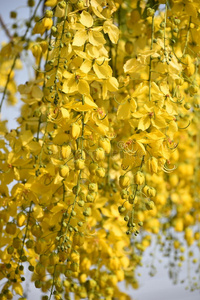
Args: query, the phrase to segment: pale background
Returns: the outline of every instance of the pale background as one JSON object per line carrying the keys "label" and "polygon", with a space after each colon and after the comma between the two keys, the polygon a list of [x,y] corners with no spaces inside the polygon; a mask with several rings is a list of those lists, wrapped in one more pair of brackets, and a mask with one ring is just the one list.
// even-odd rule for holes
{"label": "pale background", "polygon": [[[142,275],[137,277],[140,283],[140,287],[137,291],[130,288],[126,288],[123,283],[120,284],[124,291],[128,292],[132,299],[137,300],[200,300],[200,291],[191,292],[185,289],[187,285],[187,279],[185,283],[174,285],[170,279],[169,279],[167,267],[169,263],[169,259],[162,257],[160,253],[157,250],[155,264],[158,273],[153,277],[148,276],[149,268],[145,267],[146,265],[150,264],[152,259],[149,255],[150,251],[154,251],[152,246],[145,254],[143,258],[144,267],[139,268],[136,273]],[[18,22],[22,18],[28,17],[28,12],[25,6],[27,0],[5,0],[7,1],[0,0],[0,13],[9,29],[13,21],[14,20],[9,19],[9,11],[14,10],[17,6],[18,18]],[[20,103],[14,107],[9,107],[4,104],[2,111],[2,119],[9,119],[8,125],[9,129],[16,128],[17,124],[16,119],[19,115],[20,111]],[[24,292],[28,294],[27,300],[33,300],[40,299],[38,290],[32,288],[32,283],[27,279],[30,278],[29,273],[25,274],[26,279],[24,289]],[[27,74],[31,74],[32,67],[29,58],[29,67],[22,73],[17,71],[17,80],[18,84],[24,83],[27,79]],[[181,271],[180,278],[181,280],[187,278],[187,262],[185,262],[184,267]],[[1,27],[0,30],[0,42],[7,40],[7,39]],[[195,271],[198,265],[191,264],[191,270]],[[20,297],[15,297],[14,300],[16,300]],[[196,253],[198,258],[200,253]],[[195,275],[199,277],[199,273]],[[162,262],[158,263],[160,259]],[[0,287],[2,282],[0,280]]]}

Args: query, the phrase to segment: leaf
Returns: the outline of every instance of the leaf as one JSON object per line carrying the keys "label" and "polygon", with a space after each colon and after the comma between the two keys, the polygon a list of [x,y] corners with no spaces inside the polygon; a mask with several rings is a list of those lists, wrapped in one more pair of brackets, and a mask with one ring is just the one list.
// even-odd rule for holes
{"label": "leaf", "polygon": [[88,28],[93,26],[93,19],[92,17],[88,12],[84,11],[81,13],[80,20],[81,24],[82,24],[87,27],[88,27]]}

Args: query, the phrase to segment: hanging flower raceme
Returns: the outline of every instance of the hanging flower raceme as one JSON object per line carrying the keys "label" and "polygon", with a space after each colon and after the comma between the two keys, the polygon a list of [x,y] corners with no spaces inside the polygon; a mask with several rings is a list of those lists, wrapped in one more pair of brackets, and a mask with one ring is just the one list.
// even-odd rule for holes
{"label": "hanging flower raceme", "polygon": [[[23,283],[26,279],[26,265],[36,288],[41,290],[43,299],[69,299],[73,293],[77,299],[131,299],[128,295],[120,291],[119,282],[124,281],[134,288],[138,288],[136,272],[146,248],[150,246],[154,235],[165,256],[176,257],[174,264],[180,269],[183,263],[185,247],[193,247],[199,250],[199,233],[197,229],[200,220],[199,191],[199,106],[199,42],[195,34],[199,29],[198,11],[199,1],[126,1],[72,0],[66,1],[48,0],[43,3],[43,14],[39,15],[41,1],[27,1],[32,16],[22,37],[15,36],[0,52],[1,72],[2,109],[4,99],[10,100],[17,91],[12,71],[18,66],[18,57],[28,50],[35,61],[33,77],[18,85],[18,91],[23,102],[17,128],[7,131],[5,121],[0,122],[0,170],[1,193],[0,204],[0,235],[1,255],[0,277],[3,281],[0,299],[11,299],[18,295],[24,300]],[[191,249],[187,259],[195,265],[199,260]],[[199,288],[194,278],[190,288]],[[156,267],[152,264],[150,274],[154,275]],[[12,11],[11,16],[14,20],[18,15]],[[173,277],[176,269],[170,270]]]}

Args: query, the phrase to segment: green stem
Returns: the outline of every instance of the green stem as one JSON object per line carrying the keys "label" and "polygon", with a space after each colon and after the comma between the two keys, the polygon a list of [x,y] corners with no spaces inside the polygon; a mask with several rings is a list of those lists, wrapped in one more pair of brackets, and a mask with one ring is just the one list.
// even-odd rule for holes
{"label": "green stem", "polygon": [[[151,82],[152,66],[152,56],[150,56],[149,69],[149,80],[148,78],[149,84],[149,101],[151,101]],[[152,24],[151,39],[151,48],[150,48],[152,51],[153,47],[154,31],[154,14],[152,17]]]}
{"label": "green stem", "polygon": [[189,20],[188,31],[187,32],[185,45],[183,51],[182,58],[184,56],[186,51],[189,39],[190,29],[190,28],[192,17],[190,16]]}

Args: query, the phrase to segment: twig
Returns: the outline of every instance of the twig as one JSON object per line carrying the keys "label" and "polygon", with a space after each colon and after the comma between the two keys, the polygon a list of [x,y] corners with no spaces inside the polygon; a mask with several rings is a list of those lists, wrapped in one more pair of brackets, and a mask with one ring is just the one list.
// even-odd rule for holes
{"label": "twig", "polygon": [[5,33],[10,40],[12,41],[13,38],[8,29],[2,18],[1,14],[0,17],[0,23],[2,27],[5,32]]}

